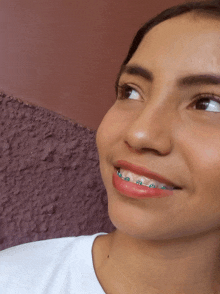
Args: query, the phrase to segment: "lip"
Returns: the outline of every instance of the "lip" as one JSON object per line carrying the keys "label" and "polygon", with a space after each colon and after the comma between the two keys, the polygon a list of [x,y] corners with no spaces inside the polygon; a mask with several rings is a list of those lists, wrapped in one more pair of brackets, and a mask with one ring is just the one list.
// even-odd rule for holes
{"label": "lip", "polygon": [[161,198],[173,195],[173,191],[169,190],[164,190],[156,188],[150,188],[146,186],[140,185],[130,182],[128,182],[122,179],[117,175],[117,171],[116,170],[113,174],[112,181],[114,188],[123,195],[132,198],[140,199],[155,198]]}
{"label": "lip", "polygon": [[118,160],[114,166],[117,168],[120,168],[128,170],[134,173],[157,181],[167,185],[167,186],[171,186],[177,188],[179,188],[178,185],[177,185],[166,178],[162,177],[162,176],[151,171],[143,167],[137,166],[133,164],[123,160]]}

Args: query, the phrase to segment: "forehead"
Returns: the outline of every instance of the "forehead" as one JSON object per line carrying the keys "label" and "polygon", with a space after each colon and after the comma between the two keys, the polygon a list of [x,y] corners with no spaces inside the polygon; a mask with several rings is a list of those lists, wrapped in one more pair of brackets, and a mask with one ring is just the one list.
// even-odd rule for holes
{"label": "forehead", "polygon": [[142,41],[128,64],[135,63],[148,68],[152,71],[160,70],[173,71],[177,70],[183,73],[188,72],[201,72],[206,71],[214,73],[220,73],[220,19],[197,16],[189,13],[163,22],[156,26],[151,30],[146,35]]}

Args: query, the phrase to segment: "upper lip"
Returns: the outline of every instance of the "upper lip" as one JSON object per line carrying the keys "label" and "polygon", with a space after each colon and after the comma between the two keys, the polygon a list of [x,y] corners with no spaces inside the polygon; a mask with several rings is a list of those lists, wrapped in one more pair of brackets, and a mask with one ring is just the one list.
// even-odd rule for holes
{"label": "upper lip", "polygon": [[122,168],[130,171],[135,173],[136,174],[144,176],[148,178],[153,179],[157,181],[167,185],[167,186],[171,186],[177,188],[179,188],[176,184],[165,178],[156,173],[152,172],[145,168],[140,166],[137,166],[133,164],[123,160],[118,160],[115,165],[116,168]]}

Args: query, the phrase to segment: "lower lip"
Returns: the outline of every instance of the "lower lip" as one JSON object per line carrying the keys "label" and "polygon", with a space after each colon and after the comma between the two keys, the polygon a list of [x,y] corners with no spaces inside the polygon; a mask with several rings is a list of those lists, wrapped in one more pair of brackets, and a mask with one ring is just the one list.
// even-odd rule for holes
{"label": "lower lip", "polygon": [[113,173],[113,177],[112,179],[113,185],[119,192],[128,197],[139,199],[152,198],[157,198],[166,197],[172,195],[173,195],[173,191],[169,190],[165,190],[156,188],[150,188],[146,186],[140,185],[130,182],[124,180],[120,178],[117,174],[117,170]]}

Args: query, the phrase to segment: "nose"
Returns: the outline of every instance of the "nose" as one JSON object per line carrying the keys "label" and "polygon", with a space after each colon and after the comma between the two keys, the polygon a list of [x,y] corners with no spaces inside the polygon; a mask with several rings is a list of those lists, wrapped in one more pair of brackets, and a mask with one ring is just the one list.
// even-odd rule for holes
{"label": "nose", "polygon": [[129,126],[125,136],[124,140],[130,151],[138,153],[142,153],[148,151],[150,151],[160,155],[166,155],[170,153],[172,149],[173,141],[172,135],[175,122],[174,119],[174,109],[169,107],[169,105],[160,105],[158,102],[156,106],[154,102],[150,104],[146,105]]}

